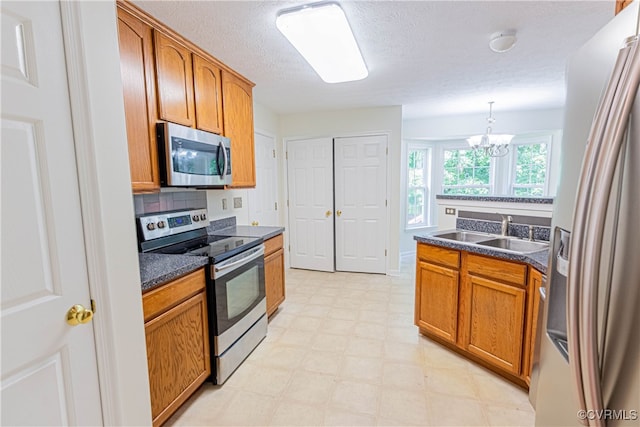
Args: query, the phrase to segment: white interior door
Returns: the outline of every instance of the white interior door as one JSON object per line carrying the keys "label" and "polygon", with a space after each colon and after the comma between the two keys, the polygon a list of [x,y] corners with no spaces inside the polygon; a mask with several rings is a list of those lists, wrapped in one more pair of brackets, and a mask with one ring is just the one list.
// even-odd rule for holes
{"label": "white interior door", "polygon": [[75,326],[66,324],[66,313],[75,303],[90,307],[90,301],[75,158],[59,4],[55,2],[3,2],[1,13],[2,48],[1,179],[2,216],[1,221],[1,308],[2,326],[1,351],[2,425],[101,425],[102,420],[93,329],[91,323]]}
{"label": "white interior door", "polygon": [[333,186],[333,144],[330,138],[289,141],[287,150],[288,154],[287,167],[288,178],[290,255],[290,264],[292,268],[299,268],[326,271],[334,271]]}
{"label": "white interior door", "polygon": [[386,257],[387,213],[386,203],[387,197],[387,169],[386,165],[387,137],[383,135],[357,137],[335,138],[335,202],[336,270],[375,273],[386,273]]}
{"label": "white interior door", "polygon": [[278,195],[277,192],[277,179],[275,147],[275,138],[255,132],[255,141],[256,188],[248,190],[248,202],[249,220],[250,224],[255,225],[274,226],[279,224],[277,206]]}

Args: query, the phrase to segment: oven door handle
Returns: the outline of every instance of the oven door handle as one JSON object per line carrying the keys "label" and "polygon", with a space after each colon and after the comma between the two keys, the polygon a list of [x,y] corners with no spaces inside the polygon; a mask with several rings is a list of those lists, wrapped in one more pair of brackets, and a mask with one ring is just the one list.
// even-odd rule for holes
{"label": "oven door handle", "polygon": [[238,260],[228,263],[222,263],[218,265],[213,266],[215,272],[220,272],[226,270],[230,268],[237,267],[241,266],[251,261],[264,255],[264,246],[260,246],[260,247],[254,250],[248,251],[250,253]]}

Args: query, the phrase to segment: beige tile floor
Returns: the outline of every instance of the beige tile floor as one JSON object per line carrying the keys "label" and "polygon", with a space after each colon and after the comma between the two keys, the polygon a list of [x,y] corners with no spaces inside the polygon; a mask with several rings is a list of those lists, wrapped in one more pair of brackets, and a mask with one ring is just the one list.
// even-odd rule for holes
{"label": "beige tile floor", "polygon": [[202,425],[305,426],[321,425],[332,426],[533,426],[534,413],[525,391],[420,335],[413,324],[414,264],[410,261],[403,263],[400,277],[350,273],[326,273],[292,269],[286,271],[287,298],[271,320],[267,337],[222,387],[206,383],[167,421],[166,426]]}

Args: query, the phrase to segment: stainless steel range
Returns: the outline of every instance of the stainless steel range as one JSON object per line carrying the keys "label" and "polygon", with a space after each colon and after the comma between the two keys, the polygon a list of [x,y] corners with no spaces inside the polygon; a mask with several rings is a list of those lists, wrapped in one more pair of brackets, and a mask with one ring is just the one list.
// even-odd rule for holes
{"label": "stainless steel range", "polygon": [[140,250],[144,252],[198,256],[208,256],[210,261],[207,288],[210,343],[214,345],[211,357],[211,366],[215,371],[212,376],[215,384],[222,384],[262,340],[266,336],[267,326],[264,267],[264,247],[262,239],[248,237],[224,237],[208,235],[206,227],[209,223],[205,209],[171,211],[137,216]]}

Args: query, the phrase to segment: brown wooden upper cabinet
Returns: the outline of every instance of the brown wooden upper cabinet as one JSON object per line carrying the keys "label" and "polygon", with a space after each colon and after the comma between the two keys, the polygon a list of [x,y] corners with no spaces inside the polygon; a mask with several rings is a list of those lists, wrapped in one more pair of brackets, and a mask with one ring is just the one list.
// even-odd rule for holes
{"label": "brown wooden upper cabinet", "polygon": [[615,13],[616,15],[619,13],[626,7],[630,4],[631,4],[633,0],[616,0],[615,5]]}
{"label": "brown wooden upper cabinet", "polygon": [[193,68],[196,118],[196,128],[218,134],[223,134],[223,116],[222,103],[221,72],[220,68],[211,62],[194,53],[193,56]]}
{"label": "brown wooden upper cabinet", "polygon": [[253,84],[207,53],[127,1],[117,0],[122,77],[133,193],[159,191],[160,185],[157,142],[156,137],[156,121],[167,121],[226,136],[231,139],[232,161],[232,187],[255,187],[255,160],[252,93]]}
{"label": "brown wooden upper cabinet", "polygon": [[118,30],[126,125],[132,186],[133,192],[138,193],[159,191],[160,185],[157,146],[155,135],[155,124],[157,117],[152,31],[151,27],[122,9],[118,8]]}
{"label": "brown wooden upper cabinet", "polygon": [[224,135],[231,139],[232,175],[232,187],[256,187],[253,114],[252,85],[223,69],[222,75],[223,110],[224,124]]}
{"label": "brown wooden upper cabinet", "polygon": [[158,91],[159,115],[160,119],[191,127],[195,125],[194,91],[193,86],[193,71],[191,51],[173,39],[156,30],[154,34],[157,83]]}

